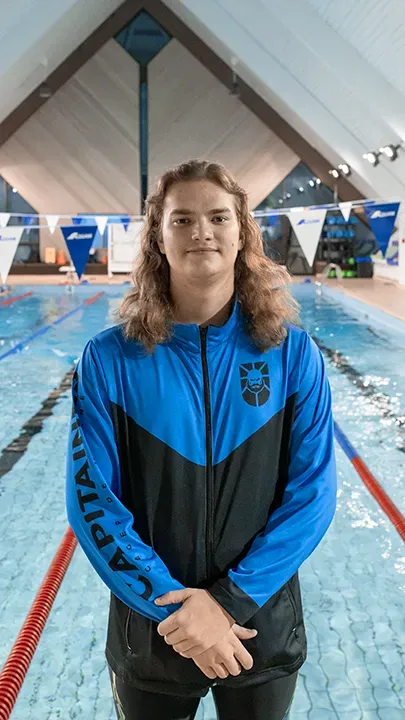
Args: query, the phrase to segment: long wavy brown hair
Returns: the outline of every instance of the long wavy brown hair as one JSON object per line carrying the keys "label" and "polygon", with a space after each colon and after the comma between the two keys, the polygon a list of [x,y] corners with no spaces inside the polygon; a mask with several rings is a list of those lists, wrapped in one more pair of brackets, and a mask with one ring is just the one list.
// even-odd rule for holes
{"label": "long wavy brown hair", "polygon": [[157,239],[161,236],[164,202],[169,189],[176,183],[184,181],[208,180],[216,184],[235,197],[240,233],[243,244],[235,263],[235,294],[246,322],[246,327],[255,345],[264,350],[281,343],[287,334],[286,324],[298,322],[298,305],[288,290],[290,276],[286,270],[265,256],[260,228],[249,212],[247,194],[224,167],[216,163],[193,159],[167,171],[159,179],[154,193],[149,195],[146,202],[146,221],[141,237],[141,246],[131,274],[134,287],[124,298],[119,309],[119,316],[123,322],[124,333],[127,339],[133,339],[143,344],[147,352],[152,352],[157,344],[163,343],[169,339],[175,318],[170,292],[170,269],[165,255],[160,252]]}

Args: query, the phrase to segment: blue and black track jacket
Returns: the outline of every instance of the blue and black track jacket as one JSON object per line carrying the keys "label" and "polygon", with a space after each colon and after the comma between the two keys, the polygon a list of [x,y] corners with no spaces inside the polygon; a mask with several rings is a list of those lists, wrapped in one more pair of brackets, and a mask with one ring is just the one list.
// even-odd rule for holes
{"label": "blue and black track jacket", "polygon": [[169,591],[187,587],[206,588],[239,624],[258,629],[257,637],[244,643],[255,660],[253,669],[221,682],[237,686],[257,681],[257,674],[275,678],[295,672],[306,659],[306,642],[297,569],[320,542],[332,520],[336,502],[336,479],[330,390],[321,353],[305,331],[290,326],[284,343],[265,352],[258,350],[248,335],[238,303],[225,326],[175,325],[172,338],[148,355],[139,343],[125,340],[120,324],[100,333],[87,343],[73,378],[73,412],[67,474],[67,508],[69,521],[89,561],[112,592],[106,653],[109,664],[120,678],[140,688],[178,694],[202,695],[211,683],[192,661],[181,657],[157,634],[156,624],[179,606],[157,607],[153,600]]}

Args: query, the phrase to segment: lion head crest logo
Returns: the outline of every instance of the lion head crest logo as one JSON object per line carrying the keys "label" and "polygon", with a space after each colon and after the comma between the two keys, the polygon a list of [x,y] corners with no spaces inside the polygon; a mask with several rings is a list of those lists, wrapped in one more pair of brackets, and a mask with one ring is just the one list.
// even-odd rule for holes
{"label": "lion head crest logo", "polygon": [[258,362],[256,363],[245,363],[240,366],[240,375],[242,396],[247,403],[252,406],[258,407],[264,404],[270,396],[270,383],[269,372],[267,363]]}

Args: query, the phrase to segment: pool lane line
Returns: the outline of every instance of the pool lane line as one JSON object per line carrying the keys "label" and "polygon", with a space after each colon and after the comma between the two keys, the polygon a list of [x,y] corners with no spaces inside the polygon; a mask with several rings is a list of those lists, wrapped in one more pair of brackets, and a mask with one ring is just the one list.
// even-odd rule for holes
{"label": "pool lane line", "polygon": [[336,439],[360,477],[383,511],[392,523],[405,542],[405,517],[389,497],[360,456],[339,425],[334,420],[334,430]]}
{"label": "pool lane line", "polygon": [[27,293],[14,297],[8,299],[0,303],[0,307],[3,307],[8,306],[14,303],[27,297],[32,296],[33,292],[27,292]]}
{"label": "pool lane line", "polygon": [[0,673],[0,720],[8,720],[15,704],[48,619],[54,602],[77,546],[77,539],[69,526],[62,540],[35,597],[14,644]]}
{"label": "pool lane line", "polygon": [[63,315],[54,322],[44,326],[28,337],[23,339],[12,348],[4,353],[0,355],[0,360],[1,360],[13,354],[21,351],[27,343],[39,336],[44,334],[77,312],[84,307],[91,304],[101,297],[104,293],[102,290],[101,292],[76,306],[74,309]]}
{"label": "pool lane line", "polygon": [[[24,424],[19,435],[10,442],[0,453],[0,478],[7,474],[22,457],[25,453],[33,437],[43,430],[44,421],[53,414],[54,408],[62,395],[70,391],[75,366],[72,366],[62,379],[59,385],[51,391],[47,397],[42,401],[40,409]],[[0,498],[2,494],[2,490],[0,486]]]}
{"label": "pool lane line", "polygon": [[393,398],[388,394],[383,392],[376,386],[372,383],[364,385],[363,375],[352,366],[348,362],[339,351],[333,350],[323,344],[316,336],[310,335],[320,349],[328,358],[332,363],[336,369],[348,378],[359,392],[370,400],[382,413],[382,417],[386,417],[392,419],[395,423],[397,432],[403,444],[402,446],[398,446],[395,448],[405,454],[405,418],[397,415],[391,407]]}

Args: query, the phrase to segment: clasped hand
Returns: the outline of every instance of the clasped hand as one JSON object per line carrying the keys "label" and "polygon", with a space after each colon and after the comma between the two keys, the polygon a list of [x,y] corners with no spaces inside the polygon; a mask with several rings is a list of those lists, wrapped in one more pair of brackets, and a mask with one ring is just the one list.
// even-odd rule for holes
{"label": "clasped hand", "polygon": [[257,631],[244,628],[236,624],[234,620],[206,590],[188,588],[180,591],[172,591],[154,601],[159,606],[182,603],[182,607],[158,625],[157,631],[173,649],[185,658],[192,658],[196,664],[206,676],[212,679],[216,677],[226,677],[230,674],[238,675],[242,668],[251,669],[254,660],[240,641],[255,637]]}

